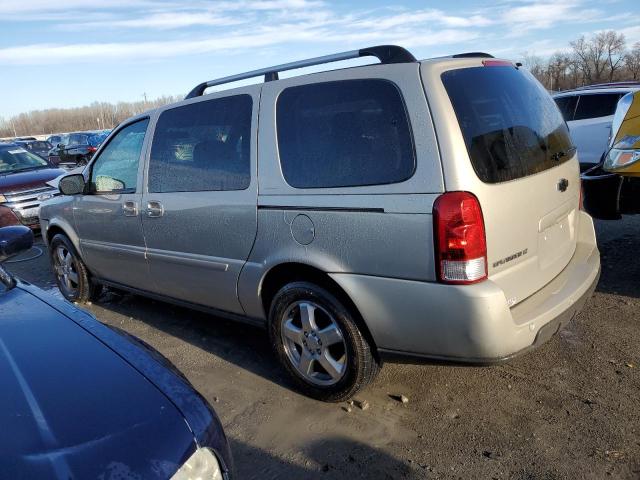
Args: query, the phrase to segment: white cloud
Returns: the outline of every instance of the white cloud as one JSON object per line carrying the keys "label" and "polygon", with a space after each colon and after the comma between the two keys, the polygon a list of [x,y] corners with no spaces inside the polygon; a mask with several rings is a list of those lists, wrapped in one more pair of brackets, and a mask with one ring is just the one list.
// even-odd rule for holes
{"label": "white cloud", "polygon": [[[463,48],[467,44],[471,49],[486,48],[473,45],[473,41],[482,38],[484,45],[497,45],[499,49],[523,51],[512,38],[550,29],[569,23],[592,22],[597,18],[607,18],[600,10],[585,7],[587,0],[524,1],[495,4],[480,11],[465,11],[456,6],[446,11],[441,8],[409,9],[397,6],[365,10],[335,5],[319,0],[225,0],[217,2],[201,0],[66,0],[55,3],[48,0],[0,0],[0,13],[13,20],[49,16],[44,25],[65,30],[92,30],[92,42],[72,41],[0,47],[0,64],[38,64],[71,61],[96,61],[165,58],[175,56],[244,49],[260,49],[284,45],[301,45],[334,44],[336,50],[361,47],[368,44],[396,43],[410,47],[422,47],[456,45]],[[538,45],[540,56],[562,47],[536,40],[524,48],[534,52],[533,45]],[[90,21],[80,22],[70,12],[81,10]],[[636,25],[627,28],[629,38],[640,38]],[[113,28],[123,33],[123,41],[111,41]],[[147,30],[159,30],[161,34],[142,37]],[[211,28],[189,30],[197,25]],[[16,15],[32,10],[34,15]],[[148,41],[133,41],[132,38],[144,38]]]}

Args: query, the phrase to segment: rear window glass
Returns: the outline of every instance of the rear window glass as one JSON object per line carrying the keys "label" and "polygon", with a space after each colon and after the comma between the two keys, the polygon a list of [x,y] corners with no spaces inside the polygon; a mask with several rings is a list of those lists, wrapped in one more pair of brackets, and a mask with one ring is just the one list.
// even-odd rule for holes
{"label": "rear window glass", "polygon": [[548,93],[528,71],[509,66],[493,66],[457,69],[442,73],[442,79],[456,114],[474,170],[481,180],[488,183],[496,183],[517,179],[549,169],[569,159],[573,154],[571,142],[566,124],[557,106]]}
{"label": "rear window glass", "polygon": [[410,126],[403,100],[397,87],[387,80],[366,79],[319,83],[287,88],[280,94],[277,104],[277,129],[279,153],[283,173],[287,183],[296,188],[329,188],[387,184],[401,182],[412,176],[415,168],[415,158]]}
{"label": "rear window glass", "polygon": [[554,99],[560,110],[563,116],[566,121],[572,121],[574,116],[576,106],[578,98],[578,95],[569,95],[571,96],[558,97]]}
{"label": "rear window glass", "polygon": [[618,100],[621,98],[622,94],[593,94],[589,95],[580,95],[573,120],[579,120],[603,117],[613,115],[615,112]]}

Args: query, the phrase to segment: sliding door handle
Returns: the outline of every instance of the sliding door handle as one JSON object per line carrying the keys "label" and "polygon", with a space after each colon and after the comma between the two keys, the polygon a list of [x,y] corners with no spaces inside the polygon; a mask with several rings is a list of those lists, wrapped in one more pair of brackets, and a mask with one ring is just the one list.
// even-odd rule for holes
{"label": "sliding door handle", "polygon": [[163,216],[164,212],[164,208],[160,202],[156,201],[148,201],[147,205],[147,209],[146,212],[148,217],[152,218],[159,217]]}
{"label": "sliding door handle", "polygon": [[138,206],[137,202],[133,201],[125,201],[122,207],[124,216],[137,216],[138,214]]}

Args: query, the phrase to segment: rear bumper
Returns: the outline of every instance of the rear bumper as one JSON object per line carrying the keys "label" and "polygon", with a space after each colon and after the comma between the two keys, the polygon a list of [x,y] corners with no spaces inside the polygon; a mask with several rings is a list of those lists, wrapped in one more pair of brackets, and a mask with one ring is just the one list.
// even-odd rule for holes
{"label": "rear bumper", "polygon": [[576,250],[570,262],[558,276],[543,288],[514,307],[509,309],[503,290],[490,280],[467,286],[459,286],[347,274],[331,274],[332,278],[345,289],[358,308],[369,329],[381,354],[408,356],[460,363],[475,363],[484,364],[502,361],[544,343],[577,314],[594,291],[600,274],[600,260],[592,219],[581,211]]}

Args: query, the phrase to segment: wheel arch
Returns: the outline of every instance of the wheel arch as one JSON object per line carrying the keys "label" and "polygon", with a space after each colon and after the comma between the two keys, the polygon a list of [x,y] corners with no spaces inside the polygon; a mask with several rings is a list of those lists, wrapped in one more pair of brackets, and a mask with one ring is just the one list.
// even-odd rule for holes
{"label": "wheel arch", "polygon": [[46,232],[44,233],[47,246],[50,246],[52,240],[54,236],[58,234],[62,234],[66,236],[72,243],[79,255],[83,255],[80,248],[80,242],[78,237],[75,233],[72,227],[66,221],[53,220],[49,222]]}
{"label": "wheel arch", "polygon": [[298,281],[304,281],[313,283],[326,290],[333,295],[351,312],[358,327],[370,345],[376,361],[381,361],[375,340],[370,330],[355,303],[341,286],[326,272],[319,268],[300,262],[284,262],[273,266],[267,271],[260,282],[258,294],[268,322],[269,310],[274,297],[281,288],[290,283]]}

